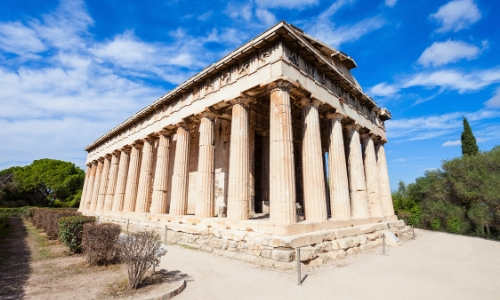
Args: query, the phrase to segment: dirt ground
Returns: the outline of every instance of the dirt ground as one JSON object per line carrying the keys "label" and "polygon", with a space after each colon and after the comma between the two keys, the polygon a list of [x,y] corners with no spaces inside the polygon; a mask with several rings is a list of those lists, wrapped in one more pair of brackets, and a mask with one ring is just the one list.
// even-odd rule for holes
{"label": "dirt ground", "polygon": [[500,299],[500,242],[430,231],[415,230],[417,237],[397,247],[388,247],[386,256],[382,256],[380,247],[314,268],[306,267],[302,269],[302,286],[297,285],[298,280],[297,271],[273,271],[248,263],[174,245],[168,247],[169,253],[162,260],[161,267],[172,269],[180,269],[191,275],[186,288],[176,299],[236,299],[240,300],[251,299],[455,299]]}
{"label": "dirt ground", "polygon": [[157,269],[155,275],[147,280],[149,284],[134,291],[128,290],[127,270],[125,265],[121,264],[93,267],[86,264],[84,256],[71,254],[68,249],[56,240],[47,240],[45,234],[28,224],[24,224],[20,218],[10,218],[8,231],[3,232],[0,236],[0,299],[139,299],[159,295],[177,285],[179,279],[187,277],[187,275],[177,270],[171,271],[164,269]]}

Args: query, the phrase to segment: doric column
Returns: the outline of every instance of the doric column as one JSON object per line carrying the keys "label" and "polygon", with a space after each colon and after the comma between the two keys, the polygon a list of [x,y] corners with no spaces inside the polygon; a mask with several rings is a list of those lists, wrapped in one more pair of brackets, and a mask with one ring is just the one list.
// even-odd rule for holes
{"label": "doric column", "polygon": [[100,186],[103,168],[103,166],[104,158],[99,158],[97,164],[96,174],[95,175],[94,184],[92,192],[92,196],[91,200],[90,211],[95,211],[96,209],[99,196]]}
{"label": "doric column", "polygon": [[337,219],[345,219],[350,218],[351,212],[348,177],[346,163],[342,126],[341,122],[343,115],[338,113],[326,115],[330,121],[329,128],[329,146],[328,159],[329,181],[330,194],[331,212],[332,218]]}
{"label": "doric column", "polygon": [[394,210],[391,192],[390,188],[390,184],[386,158],[384,143],[387,141],[381,140],[376,145],[377,162],[379,175],[380,196],[383,214],[385,216],[394,216]]}
{"label": "doric column", "polygon": [[165,133],[160,133],[159,136],[156,167],[154,181],[153,189],[152,202],[150,212],[156,214],[167,214],[167,182],[169,166],[170,138],[170,136]]}
{"label": "doric column", "polygon": [[303,136],[302,145],[302,163],[304,198],[305,219],[311,221],[322,221],[327,220],[325,184],[323,168],[320,127],[318,109],[321,102],[314,99],[303,98],[300,102],[302,109],[302,132]]}
{"label": "doric column", "polygon": [[87,189],[87,193],[85,199],[85,203],[84,210],[90,210],[93,194],[93,190],[95,181],[95,177],[97,170],[97,161],[94,161],[90,163],[91,165],[91,173],[88,186]]}
{"label": "doric column", "polygon": [[130,147],[125,147],[121,149],[118,170],[118,174],[115,191],[113,201],[112,211],[122,211],[124,202],[126,187],[127,177],[129,165],[130,155],[131,150]]}
{"label": "doric column", "polygon": [[188,125],[182,121],[177,130],[177,139],[176,143],[174,167],[172,179],[172,189],[170,210],[170,214],[175,216],[186,215],[187,211],[188,183],[188,173],[189,151],[189,139],[190,135]]}
{"label": "doric column", "polygon": [[139,174],[141,159],[141,152],[142,144],[137,144],[132,145],[128,170],[126,188],[125,192],[124,203],[122,211],[127,212],[134,212],[136,199],[137,195],[138,186]]}
{"label": "doric column", "polygon": [[274,223],[287,224],[296,223],[296,196],[293,143],[292,120],[290,94],[293,84],[287,81],[277,81],[268,85],[268,90],[270,93],[270,198],[270,221]]}
{"label": "doric column", "polygon": [[250,125],[249,130],[249,175],[248,179],[249,199],[249,216],[253,216],[256,214],[255,209],[255,152],[255,130],[254,126]]}
{"label": "doric column", "polygon": [[248,99],[242,98],[238,98],[231,101],[233,104],[232,112],[230,150],[229,177],[228,198],[227,215],[228,219],[237,220],[245,220],[249,219],[249,212],[250,198],[248,185],[250,168],[249,153],[249,116]]}
{"label": "doric column", "polygon": [[202,218],[210,218],[214,216],[214,137],[214,122],[216,115],[205,111],[201,116],[201,120],[199,130],[200,134],[199,143],[199,151],[197,183],[198,195],[196,198],[195,211],[195,216]]}
{"label": "doric column", "polygon": [[110,165],[111,155],[107,155],[104,157],[103,168],[101,177],[101,181],[99,187],[99,192],[97,204],[95,210],[98,211],[102,211],[104,206],[104,202],[106,195]]}
{"label": "doric column", "polygon": [[111,163],[108,177],[108,181],[105,199],[104,204],[104,211],[111,211],[112,207],[115,190],[119,165],[119,151],[116,151],[112,153]]}
{"label": "doric column", "polygon": [[153,145],[154,141],[150,138],[145,138],[144,140],[141,163],[140,171],[136,204],[135,208],[135,212],[144,213],[149,211],[151,192],[152,175],[153,163]]}
{"label": "doric column", "polygon": [[262,213],[269,213],[270,211],[269,204],[270,206],[269,199],[269,171],[270,173],[269,167],[270,161],[269,153],[270,149],[269,144],[269,132],[265,132],[262,138],[262,165],[261,184],[262,190],[261,194],[262,200]]}
{"label": "doric column", "polygon": [[82,193],[80,201],[80,203],[78,211],[80,211],[80,212],[85,209],[87,191],[91,174],[91,169],[92,171],[91,165],[87,165],[87,169],[85,174],[86,174],[83,188],[82,189]]}
{"label": "doric column", "polygon": [[364,171],[359,132],[361,126],[357,124],[347,126],[349,142],[348,156],[349,184],[351,202],[352,212],[352,216],[356,218],[364,218],[369,216],[368,204],[366,190]]}
{"label": "doric column", "polygon": [[366,186],[369,208],[370,216],[379,217],[383,215],[381,207],[379,183],[379,173],[376,158],[374,143],[373,139],[372,134],[366,133],[362,135],[363,154]]}

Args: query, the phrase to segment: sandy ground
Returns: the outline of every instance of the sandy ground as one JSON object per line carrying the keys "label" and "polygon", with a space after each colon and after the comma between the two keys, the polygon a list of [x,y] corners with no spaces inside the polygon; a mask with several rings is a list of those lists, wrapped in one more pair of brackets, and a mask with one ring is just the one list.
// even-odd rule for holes
{"label": "sandy ground", "polygon": [[399,247],[389,248],[386,256],[381,256],[381,247],[315,268],[302,268],[303,284],[298,286],[297,271],[278,271],[270,270],[248,263],[174,245],[168,247],[168,254],[162,258],[161,267],[170,270],[180,270],[190,276],[187,282],[187,287],[176,299],[318,299],[500,299],[500,243],[481,239],[421,230],[416,230],[417,239],[408,241]]}

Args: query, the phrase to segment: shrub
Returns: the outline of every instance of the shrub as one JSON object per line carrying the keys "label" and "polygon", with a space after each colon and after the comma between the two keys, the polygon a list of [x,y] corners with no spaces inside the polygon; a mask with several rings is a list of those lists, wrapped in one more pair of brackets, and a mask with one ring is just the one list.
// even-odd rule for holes
{"label": "shrub", "polygon": [[57,238],[58,234],[59,226],[58,228],[59,219],[63,217],[80,215],[80,213],[75,210],[64,209],[62,210],[56,209],[52,209],[38,208],[33,210],[33,224],[38,228],[42,228],[46,233],[49,238]]}
{"label": "shrub", "polygon": [[91,217],[78,215],[74,216],[63,217],[59,219],[58,228],[59,226],[59,238],[63,244],[70,248],[71,252],[80,252],[82,246],[83,228],[84,224],[89,223],[93,223],[96,221],[95,217]]}
{"label": "shrub", "polygon": [[109,223],[95,224],[97,223],[85,223],[83,226],[83,233],[82,244],[83,252],[85,253],[87,261],[90,265],[106,265],[114,261],[116,257],[116,251],[117,241],[121,231],[120,225]]}
{"label": "shrub", "polygon": [[167,251],[160,251],[161,245],[159,236],[155,232],[142,231],[144,232],[131,233],[128,235],[122,235],[118,244],[118,248],[121,260],[127,264],[128,271],[129,285],[130,289],[136,289],[145,273],[151,266],[157,262],[159,256],[163,255]]}
{"label": "shrub", "polygon": [[28,218],[32,216],[34,208],[33,207],[25,206],[26,207],[8,208],[0,208],[0,215],[11,216],[19,216]]}

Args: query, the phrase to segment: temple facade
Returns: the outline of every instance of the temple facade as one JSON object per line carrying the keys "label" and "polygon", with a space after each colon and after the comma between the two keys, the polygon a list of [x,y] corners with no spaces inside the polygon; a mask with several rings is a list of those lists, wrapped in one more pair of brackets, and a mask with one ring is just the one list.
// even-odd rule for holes
{"label": "temple facade", "polygon": [[386,135],[384,123],[391,118],[389,111],[380,107],[364,93],[350,71],[356,64],[353,59],[285,22],[280,22],[164,95],[86,147],[87,169],[80,209],[85,214],[96,215],[110,221],[153,227],[168,224],[170,230],[187,235],[199,229],[209,240],[213,230],[238,231],[254,234],[289,236],[353,227],[385,224],[388,229],[391,222],[398,222],[393,209],[385,151]]}

